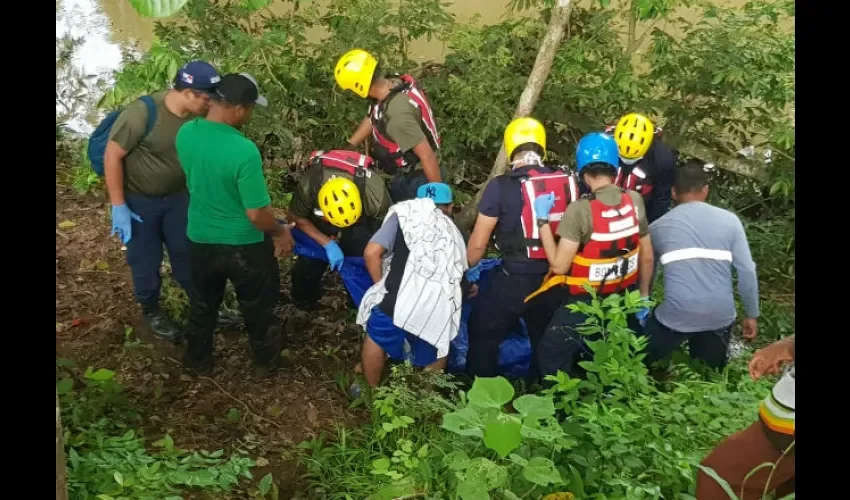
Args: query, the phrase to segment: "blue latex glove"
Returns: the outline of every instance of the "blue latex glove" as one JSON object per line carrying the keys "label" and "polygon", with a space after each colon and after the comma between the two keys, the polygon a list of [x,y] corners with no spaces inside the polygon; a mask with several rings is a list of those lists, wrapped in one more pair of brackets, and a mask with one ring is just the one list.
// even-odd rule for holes
{"label": "blue latex glove", "polygon": [[465,274],[466,280],[470,283],[476,283],[480,277],[481,267],[480,263],[472,267],[468,268]]}
{"label": "blue latex glove", "polygon": [[322,248],[326,249],[325,250],[330,264],[331,271],[339,271],[343,264],[344,260],[344,256],[342,251],[336,241],[332,240]]}
{"label": "blue latex glove", "polygon": [[[636,316],[642,326],[645,326],[646,322],[648,319],[651,310],[649,306],[640,309],[636,314]],[[640,301],[648,301],[651,299],[648,297],[642,297]]]}
{"label": "blue latex glove", "polygon": [[537,218],[548,218],[550,212],[554,205],[555,199],[555,195],[552,191],[551,193],[541,195],[537,197],[534,201],[534,209]]}
{"label": "blue latex glove", "polygon": [[112,229],[110,236],[118,235],[123,244],[127,244],[130,240],[132,236],[132,230],[131,219],[141,223],[143,221],[140,216],[131,211],[125,203],[120,205],[113,205],[111,209]]}

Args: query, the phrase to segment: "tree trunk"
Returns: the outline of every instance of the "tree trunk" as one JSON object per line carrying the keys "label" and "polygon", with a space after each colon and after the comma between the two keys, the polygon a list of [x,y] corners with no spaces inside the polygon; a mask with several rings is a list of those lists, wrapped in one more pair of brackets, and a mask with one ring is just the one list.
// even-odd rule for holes
{"label": "tree trunk", "polygon": [[66,463],[64,449],[63,432],[60,409],[57,391],[56,398],[56,500],[68,500],[68,495],[66,479]]}
{"label": "tree trunk", "polygon": [[[555,56],[564,36],[569,19],[571,0],[557,0],[557,4],[552,10],[547,32],[539,48],[534,65],[515,111],[514,117],[530,116],[538,100],[551,69]],[[469,230],[473,226],[477,213],[477,207],[482,195],[484,187],[481,187],[474,198],[455,218],[458,226],[463,230]],[[506,169],[507,161],[504,143],[502,145],[487,180],[503,173]]]}

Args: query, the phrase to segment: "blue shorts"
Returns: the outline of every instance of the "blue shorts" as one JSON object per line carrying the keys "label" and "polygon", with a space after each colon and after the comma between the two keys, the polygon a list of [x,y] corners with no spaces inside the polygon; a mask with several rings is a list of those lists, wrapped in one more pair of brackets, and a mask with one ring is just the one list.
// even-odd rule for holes
{"label": "blue shorts", "polygon": [[392,318],[384,314],[379,307],[374,306],[366,326],[369,338],[384,350],[391,359],[399,361],[410,361],[414,366],[424,367],[433,363],[437,360],[437,351],[434,346],[394,325]]}

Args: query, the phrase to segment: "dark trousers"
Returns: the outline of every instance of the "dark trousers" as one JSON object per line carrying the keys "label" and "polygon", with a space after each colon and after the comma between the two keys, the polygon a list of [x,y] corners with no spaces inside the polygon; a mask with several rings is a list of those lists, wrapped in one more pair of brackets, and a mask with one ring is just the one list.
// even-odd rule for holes
{"label": "dark trousers", "polygon": [[[388,188],[393,202],[396,203],[416,198],[418,188],[423,185],[429,182],[426,177],[424,170],[414,170],[408,173],[397,172],[391,180]],[[447,173],[445,168],[441,166],[440,169],[442,182],[447,183]]]}
{"label": "dark trousers", "polygon": [[644,334],[648,337],[647,354],[645,362],[649,364],[664,358],[669,355],[683,343],[687,341],[691,357],[702,361],[712,368],[722,369],[728,363],[728,353],[731,334],[731,325],[719,330],[688,333],[678,332],[667,327],[658,321],[653,312],[644,329]]}
{"label": "dark trousers", "polygon": [[187,348],[185,361],[189,364],[201,365],[211,362],[213,350],[213,334],[228,278],[233,284],[239,305],[248,332],[255,365],[273,365],[279,356],[279,341],[276,329],[272,329],[273,310],[280,296],[280,273],[271,238],[267,237],[263,242],[246,245],[229,245],[190,243],[191,276],[197,292],[191,303],[191,312],[186,334]]}
{"label": "dark trousers", "polygon": [[[593,354],[585,342],[585,336],[578,331],[578,327],[587,320],[587,316],[580,312],[570,310],[567,306],[572,303],[584,301],[589,302],[591,298],[587,295],[570,295],[568,299],[562,303],[562,307],[557,307],[550,322],[546,328],[537,350],[538,361],[541,375],[554,375],[560,370],[573,377],[580,377],[584,376],[584,370],[577,364],[581,361],[588,361],[592,359]],[[636,333],[640,333],[640,324],[635,315],[630,315],[627,319],[629,328]],[[586,337],[591,340],[596,340],[596,336]]]}
{"label": "dark trousers", "polygon": [[[298,256],[291,270],[291,287],[290,292],[293,304],[300,309],[311,310],[315,308],[323,293],[321,281],[329,266],[328,262],[303,256]],[[342,232],[338,243],[345,257],[362,257],[372,233],[367,225],[358,225]],[[348,293],[348,304],[351,309],[356,308],[352,297]]]}
{"label": "dark trousers", "polygon": [[524,299],[541,285],[544,275],[536,274],[507,274],[503,267],[499,266],[490,272],[486,286],[481,286],[474,308],[471,312],[468,326],[469,342],[466,371],[470,376],[491,377],[499,375],[499,346],[517,325],[520,318],[534,322],[533,314],[528,314]]}
{"label": "dark trousers", "polygon": [[136,299],[145,311],[158,308],[161,288],[160,268],[163,258],[163,246],[167,248],[174,278],[184,289],[188,295],[192,295],[189,261],[189,241],[187,235],[188,194],[183,193],[160,197],[152,197],[127,193],[126,204],[134,212],[140,216],[143,222],[131,221],[132,236],[127,245],[127,258],[131,271]]}

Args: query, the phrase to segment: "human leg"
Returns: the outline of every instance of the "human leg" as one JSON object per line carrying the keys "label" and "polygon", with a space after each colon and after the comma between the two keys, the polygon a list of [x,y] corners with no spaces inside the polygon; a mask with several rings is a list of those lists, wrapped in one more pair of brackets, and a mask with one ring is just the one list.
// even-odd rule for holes
{"label": "human leg", "polygon": [[273,242],[269,237],[258,244],[233,246],[227,262],[228,275],[234,286],[241,312],[244,318],[250,341],[254,365],[261,372],[276,369],[280,354],[280,342],[278,329],[272,328],[274,317],[274,308],[280,296],[280,273],[277,259],[274,256]]}
{"label": "human leg", "polygon": [[668,356],[687,339],[686,335],[680,333],[670,329],[658,321],[653,310],[643,329],[644,334],[647,338],[646,355],[644,361],[647,366]]}
{"label": "human leg", "polygon": [[702,361],[712,368],[723,370],[728,361],[729,346],[731,335],[731,325],[721,330],[700,332],[692,335],[689,340],[689,349],[691,357]]}
{"label": "human leg", "polygon": [[374,388],[380,384],[384,367],[386,363],[387,355],[381,347],[371,339],[368,333],[365,337],[361,351],[361,367],[363,375],[369,385]]}
{"label": "human leg", "polygon": [[290,273],[291,280],[291,297],[295,306],[303,310],[314,310],[317,306],[322,293],[321,281],[324,274],[328,268],[328,263],[324,261],[302,256],[298,256],[295,261]]}
{"label": "human leg", "polygon": [[556,308],[551,320],[547,326],[538,346],[537,357],[541,376],[554,375],[560,370],[574,377],[582,376],[583,372],[578,365],[579,361],[591,354],[583,337],[577,328],[586,320],[586,316],[580,312],[572,311],[566,307],[569,302],[581,300],[581,297],[573,297],[562,307]]}
{"label": "human leg", "polygon": [[[761,422],[757,421],[745,429],[726,438],[702,461],[701,465],[711,468],[723,479],[728,482],[734,492],[740,496],[740,500],[752,500],[761,499],[764,491],[783,490],[788,483],[794,480],[795,472],[795,459],[792,447],[783,457],[784,450],[779,449],[769,439]],[[701,470],[697,474],[696,495],[697,500],[724,500],[729,497],[715,480]],[[747,475],[763,463],[775,463],[775,469],[763,468],[755,472],[747,479]]]}
{"label": "human leg", "polygon": [[531,356],[529,374],[530,378],[539,378],[541,374],[538,353],[540,342],[555,312],[566,304],[569,299],[569,289],[565,286],[560,286],[548,290],[536,296],[527,303],[523,317],[531,346]]}
{"label": "human leg", "polygon": [[212,371],[213,361],[213,336],[219,308],[222,301],[227,279],[219,259],[219,249],[217,245],[190,243],[190,278],[197,287],[196,292],[190,296],[190,315],[186,333],[187,346],[184,354],[183,363],[186,368],[197,373],[208,373]]}

